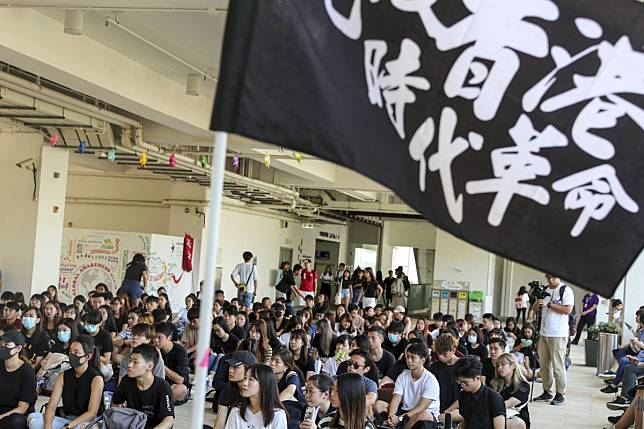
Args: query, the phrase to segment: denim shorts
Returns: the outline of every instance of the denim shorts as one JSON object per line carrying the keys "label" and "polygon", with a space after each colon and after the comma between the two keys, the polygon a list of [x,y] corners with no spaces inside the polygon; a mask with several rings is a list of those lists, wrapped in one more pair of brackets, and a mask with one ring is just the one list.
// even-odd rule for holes
{"label": "denim shorts", "polygon": [[252,308],[253,300],[253,295],[255,295],[251,292],[244,292],[238,291],[238,301],[239,299],[241,305],[246,308]]}

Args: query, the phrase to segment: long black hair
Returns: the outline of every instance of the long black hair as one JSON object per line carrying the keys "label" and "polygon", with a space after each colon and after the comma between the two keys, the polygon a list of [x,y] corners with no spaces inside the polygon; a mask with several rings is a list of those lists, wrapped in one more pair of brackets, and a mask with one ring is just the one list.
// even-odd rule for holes
{"label": "long black hair", "polygon": [[90,335],[82,334],[71,340],[70,343],[77,343],[81,346],[83,350],[85,355],[91,354],[92,356],[88,362],[89,367],[91,367],[100,372],[100,353],[96,349],[94,339]]}
{"label": "long black hair", "polygon": [[338,376],[336,380],[336,391],[339,399],[340,405],[331,423],[330,427],[335,428],[339,427],[340,417],[344,422],[345,429],[363,429],[367,418],[365,401],[366,391],[363,380],[361,375],[353,373],[345,373]]}
{"label": "long black hair", "polygon": [[142,254],[138,253],[134,255],[132,261],[128,263],[126,267],[129,267],[135,264],[145,264],[145,258]]}
{"label": "long black hair", "polygon": [[[270,425],[274,418],[276,409],[282,409],[287,414],[285,408],[279,398],[279,394],[274,374],[272,370],[269,366],[262,364],[255,364],[246,370],[246,374],[257,380],[259,384],[260,400],[264,426]],[[240,416],[245,422],[245,413],[250,404],[250,398],[242,398],[240,409]]]}

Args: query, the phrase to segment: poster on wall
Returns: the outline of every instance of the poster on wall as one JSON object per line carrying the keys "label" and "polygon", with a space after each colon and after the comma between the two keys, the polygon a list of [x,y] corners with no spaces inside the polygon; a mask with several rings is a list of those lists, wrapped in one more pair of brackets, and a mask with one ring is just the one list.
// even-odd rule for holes
{"label": "poster on wall", "polygon": [[165,287],[168,292],[172,307],[176,309],[183,307],[183,297],[192,290],[192,274],[182,271],[183,245],[183,237],[178,237],[150,234],[144,234],[89,230],[66,228],[63,232],[63,240],[60,264],[59,285],[59,295],[64,302],[71,302],[74,296],[81,294],[86,295],[90,290],[94,290],[97,284],[104,283],[112,293],[116,293],[125,274],[126,266],[137,252],[145,255],[147,260],[150,289],[154,294],[159,287]]}

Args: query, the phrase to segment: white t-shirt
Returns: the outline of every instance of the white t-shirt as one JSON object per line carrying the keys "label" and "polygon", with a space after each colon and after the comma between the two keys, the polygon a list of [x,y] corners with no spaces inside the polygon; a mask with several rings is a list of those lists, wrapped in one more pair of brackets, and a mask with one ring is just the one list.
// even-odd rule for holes
{"label": "white t-shirt", "polygon": [[281,409],[276,409],[274,415],[272,422],[267,426],[264,426],[262,411],[260,411],[256,414],[252,414],[249,408],[246,409],[245,416],[245,421],[241,417],[240,412],[240,408],[234,407],[231,411],[226,424],[225,429],[283,429],[287,427],[287,420],[285,411]]}
{"label": "white t-shirt", "polygon": [[546,297],[545,296],[542,316],[541,335],[547,337],[569,337],[569,315],[557,312],[546,307],[548,303],[574,306],[574,294],[571,287],[567,286],[564,291],[563,300],[561,300],[560,290],[564,285],[564,283],[560,283],[558,287],[554,289],[548,288],[547,291],[551,295]]}
{"label": "white t-shirt", "polygon": [[425,368],[419,380],[414,380],[410,370],[405,370],[396,380],[393,394],[402,395],[401,405],[403,410],[407,411],[413,409],[422,398],[431,399],[430,404],[426,410],[436,416],[440,415],[440,389],[439,384],[435,376]]}
{"label": "white t-shirt", "polygon": [[246,284],[246,292],[250,293],[254,292],[255,280],[259,280],[257,272],[257,267],[251,263],[241,263],[236,265],[232,273],[233,277],[237,279],[238,283],[242,283]]}

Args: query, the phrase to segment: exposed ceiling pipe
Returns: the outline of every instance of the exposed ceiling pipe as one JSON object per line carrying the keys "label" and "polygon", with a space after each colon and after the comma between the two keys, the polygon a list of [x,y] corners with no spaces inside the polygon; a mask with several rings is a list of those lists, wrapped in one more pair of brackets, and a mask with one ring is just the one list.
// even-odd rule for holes
{"label": "exposed ceiling pipe", "polygon": [[24,1],[19,4],[9,3],[1,3],[0,8],[23,8],[46,9],[61,9],[72,10],[95,11],[122,12],[153,12],[176,13],[206,13],[212,15],[219,13],[227,13],[227,8],[191,8],[161,7],[149,7],[123,6],[119,7],[109,6],[81,6],[71,7],[63,4],[57,5],[53,5],[49,4],[45,5],[37,2]]}
{"label": "exposed ceiling pipe", "polygon": [[119,28],[127,33],[143,42],[183,65],[201,75],[204,79],[208,79],[215,82],[219,80],[214,76],[202,70],[196,66],[170,52],[127,27],[121,24],[115,19],[107,17],[105,21]]}
{"label": "exposed ceiling pipe", "polygon": [[44,87],[38,85],[5,72],[0,71],[0,85],[39,99],[59,105],[64,108],[91,116],[124,128],[131,127],[138,129],[142,128],[142,124],[137,121],[119,114],[105,110],[84,102]]}

